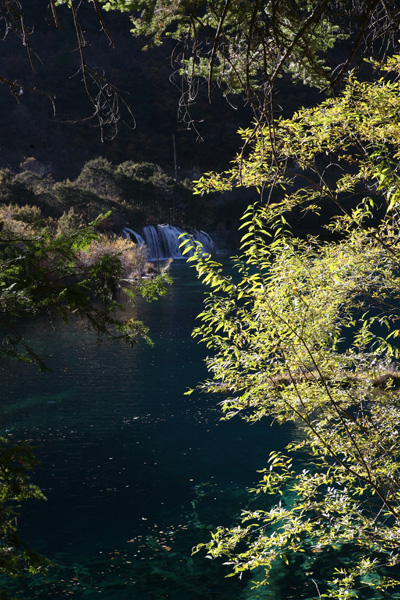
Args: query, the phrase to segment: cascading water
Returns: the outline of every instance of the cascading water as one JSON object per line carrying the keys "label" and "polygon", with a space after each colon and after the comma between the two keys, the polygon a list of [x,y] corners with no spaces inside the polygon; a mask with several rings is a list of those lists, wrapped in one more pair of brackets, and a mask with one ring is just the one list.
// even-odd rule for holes
{"label": "cascading water", "polygon": [[[148,247],[149,255],[149,260],[162,260],[170,258],[176,259],[183,258],[182,253],[181,245],[185,239],[200,242],[205,253],[210,253],[214,250],[214,245],[210,236],[206,232],[195,230],[188,232],[188,230],[166,224],[164,225],[150,225],[143,228],[142,237],[133,230],[126,228],[123,230],[124,234],[130,237],[134,237],[138,244],[142,245],[144,243]],[[193,252],[191,251],[184,256],[190,256]]]}
{"label": "cascading water", "polygon": [[145,243],[143,237],[133,230],[129,228],[124,228],[122,231],[126,238],[134,238],[134,240],[139,246],[143,246]]}

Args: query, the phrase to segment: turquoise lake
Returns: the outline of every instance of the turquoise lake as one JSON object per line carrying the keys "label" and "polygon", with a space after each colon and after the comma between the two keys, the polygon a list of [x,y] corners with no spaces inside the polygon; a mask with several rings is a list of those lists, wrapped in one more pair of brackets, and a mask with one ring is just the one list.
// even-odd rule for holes
{"label": "turquoise lake", "polygon": [[182,261],[175,261],[170,269],[174,282],[167,297],[150,304],[139,302],[135,313],[150,327],[154,348],[141,342],[133,348],[109,342],[98,345],[93,334],[80,325],[60,326],[56,332],[44,319],[24,324],[23,332],[35,348],[43,354],[53,372],[39,374],[31,367],[12,362],[3,363],[0,414],[2,432],[13,442],[28,441],[41,461],[32,479],[44,490],[48,502],[27,504],[22,510],[19,526],[22,538],[57,564],[47,575],[19,581],[1,581],[2,588],[18,599],[147,600],[162,598],[181,600],[210,600],[274,598],[280,600],[298,597],[289,572],[278,572],[268,588],[253,590],[249,579],[225,578],[229,568],[216,561],[207,560],[203,553],[191,555],[193,546],[208,539],[215,526],[235,524],[238,513],[252,500],[246,489],[258,481],[257,469],[265,467],[270,450],[283,448],[291,431],[272,426],[266,421],[251,426],[237,419],[221,423],[217,398],[196,393],[185,397],[184,392],[207,376],[203,361],[207,350],[190,337],[196,316],[201,311],[204,292],[191,269]]}

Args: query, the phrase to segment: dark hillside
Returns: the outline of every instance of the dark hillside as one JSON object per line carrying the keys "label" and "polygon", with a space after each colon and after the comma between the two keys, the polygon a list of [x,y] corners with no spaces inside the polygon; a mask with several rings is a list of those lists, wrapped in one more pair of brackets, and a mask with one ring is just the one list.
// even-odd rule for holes
{"label": "dark hillside", "polygon": [[[85,20],[85,34],[89,44],[85,49],[89,65],[103,70],[105,75],[120,92],[131,108],[135,120],[134,124],[127,110],[123,109],[118,134],[114,139],[106,139],[111,132],[106,127],[104,143],[100,138],[100,132],[94,130],[96,119],[89,119],[93,111],[84,91],[79,70],[79,58],[73,25],[69,13],[59,8],[60,30],[56,29],[51,19],[47,18],[40,0],[31,0],[26,15],[27,24],[33,21],[30,14],[35,13],[35,28],[31,38],[32,47],[38,58],[35,62],[36,73],[32,72],[25,50],[16,39],[8,38],[2,43],[0,57],[0,74],[10,80],[20,82],[37,91],[24,90],[19,99],[14,98],[6,85],[0,86],[0,166],[16,170],[25,158],[32,157],[43,163],[43,169],[57,179],[77,176],[85,162],[100,155],[117,164],[126,160],[155,162],[170,171],[174,170],[174,143],[175,141],[177,169],[203,171],[211,168],[221,168],[227,165],[237,145],[236,131],[240,122],[235,111],[235,123],[232,119],[232,108],[220,97],[211,108],[208,104],[206,93],[192,109],[191,116],[196,123],[197,129],[180,120],[178,113],[180,93],[178,87],[171,84],[171,69],[169,56],[174,46],[142,52],[141,42],[131,36],[129,19],[119,14],[106,14],[107,24],[117,47],[113,49],[92,13],[81,13]],[[49,98],[42,91],[54,96],[56,113]],[[243,109],[243,126],[250,115]],[[199,135],[207,142],[202,144]]]}
{"label": "dark hillside", "polygon": [[[142,52],[142,41],[134,38],[130,33],[130,23],[126,15],[111,12],[105,15],[108,28],[116,45],[115,50],[101,29],[95,15],[84,7],[79,12],[88,44],[85,49],[88,64],[100,70],[119,91],[130,107],[134,116],[134,123],[126,109],[122,108],[117,137],[106,139],[112,131],[105,128],[105,140],[101,141],[100,132],[95,130],[96,120],[91,117],[93,110],[85,93],[79,68],[79,54],[70,12],[58,7],[60,26],[58,31],[41,0],[30,0],[24,11],[27,26],[34,25],[31,41],[36,72],[33,73],[25,50],[16,38],[7,37],[1,44],[0,61],[0,75],[14,81],[28,86],[17,100],[5,85],[0,86],[0,167],[10,167],[15,171],[26,158],[33,157],[42,164],[43,171],[51,174],[55,179],[76,178],[87,160],[103,156],[115,164],[127,161],[156,163],[169,172],[175,174],[174,145],[178,175],[195,175],[208,170],[226,168],[238,148],[237,128],[247,125],[251,119],[250,109],[242,106],[242,100],[238,99],[237,107],[231,106],[215,91],[212,107],[208,102],[205,83],[200,91],[195,105],[190,108],[190,117],[180,105],[179,77],[173,78],[170,57],[175,45],[166,43],[162,47]],[[315,90],[283,81],[276,99],[290,113],[300,105],[313,102],[319,93]],[[55,98],[55,115],[52,104],[46,93]]]}

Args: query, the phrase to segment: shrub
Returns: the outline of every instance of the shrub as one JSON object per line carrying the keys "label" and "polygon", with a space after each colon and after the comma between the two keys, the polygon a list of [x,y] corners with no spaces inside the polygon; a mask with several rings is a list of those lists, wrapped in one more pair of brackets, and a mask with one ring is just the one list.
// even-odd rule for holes
{"label": "shrub", "polygon": [[126,279],[138,279],[148,270],[145,251],[132,241],[124,238],[116,238],[110,239],[103,235],[97,240],[92,240],[88,246],[84,250],[80,250],[78,254],[78,258],[81,264],[85,266],[91,266],[101,258],[108,256],[118,256],[122,267],[123,274]]}

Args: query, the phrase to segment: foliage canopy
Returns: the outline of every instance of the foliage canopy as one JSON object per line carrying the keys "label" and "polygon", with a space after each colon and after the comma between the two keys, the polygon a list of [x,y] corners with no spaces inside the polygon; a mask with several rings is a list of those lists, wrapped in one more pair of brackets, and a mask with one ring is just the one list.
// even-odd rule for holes
{"label": "foliage canopy", "polygon": [[[323,88],[334,84],[365,55],[370,56],[375,52],[382,56],[393,41],[393,36],[397,34],[400,15],[396,3],[377,0],[370,2],[339,2],[327,0],[202,0],[186,0],[166,2],[162,0],[102,0],[106,10],[114,9],[130,13],[134,36],[145,36],[147,43],[146,48],[152,45],[160,45],[167,37],[179,42],[172,61],[186,83],[182,95],[182,104],[188,108],[195,98],[202,80],[207,82],[209,100],[212,101],[214,84],[220,86],[226,96],[231,97],[233,103],[237,103],[237,94],[243,94],[259,121],[271,118],[273,89],[281,75],[286,72],[296,81]],[[336,59],[340,40],[347,40],[346,46]]]}
{"label": "foliage canopy", "polygon": [[[250,422],[266,417],[278,423],[295,423],[297,435],[284,454],[272,452],[255,493],[268,496],[259,510],[243,511],[241,524],[231,529],[218,528],[206,548],[210,557],[227,556],[234,573],[255,572],[257,584],[266,583],[277,561],[292,562],[303,555],[304,569],[315,573],[309,588],[321,598],[349,598],[370,586],[375,594],[399,585],[396,567],[399,563],[400,512],[399,375],[400,238],[399,233],[400,186],[398,173],[400,142],[398,125],[400,56],[392,56],[383,68],[383,76],[364,84],[351,75],[342,94],[311,109],[301,109],[290,119],[276,119],[271,137],[260,126],[253,129],[246,158],[240,155],[231,169],[223,174],[209,173],[196,184],[198,192],[230,189],[234,186],[255,186],[265,192],[259,205],[250,207],[244,217],[241,255],[235,259],[236,275],[225,275],[221,264],[199,254],[192,259],[203,282],[211,287],[196,335],[213,351],[207,362],[212,378],[201,386],[205,391],[221,394],[225,419],[238,414]],[[315,211],[325,222],[328,237],[294,235],[289,224],[291,216]],[[317,565],[322,552],[330,557],[331,575],[327,582],[320,578]],[[241,133],[248,140],[249,131]]]}
{"label": "foliage canopy", "polygon": [[123,303],[116,292],[125,294],[125,301],[134,301],[137,296],[142,296],[150,300],[166,293],[166,284],[170,281],[165,270],[151,280],[140,279],[146,268],[144,252],[129,240],[112,240],[98,233],[97,228],[106,215],[101,216],[89,225],[83,225],[73,212],[67,213],[58,221],[42,217],[40,210],[34,207],[19,207],[10,205],[0,207],[0,259],[1,263],[0,294],[0,317],[3,330],[3,341],[1,352],[23,359],[24,355],[17,349],[20,343],[27,352],[25,358],[35,360],[39,366],[44,366],[40,359],[25,343],[14,327],[20,318],[45,313],[55,322],[59,319],[67,321],[74,317],[84,320],[101,337],[111,337],[133,344],[139,335],[147,336],[147,329],[140,321],[124,318]]}
{"label": "foliage canopy", "polygon": [[[12,37],[21,44],[26,51],[31,70],[34,74],[40,62],[40,53],[34,43],[35,29],[46,21],[56,29],[72,28],[76,41],[77,71],[93,112],[83,118],[97,121],[102,135],[113,138],[117,133],[122,107],[134,125],[132,110],[124,96],[88,53],[88,33],[91,13],[112,47],[115,43],[108,26],[105,11],[112,10],[128,14],[131,18],[133,35],[143,38],[144,48],[162,44],[167,38],[178,42],[172,57],[173,68],[183,76],[181,105],[184,120],[190,122],[188,109],[196,97],[202,82],[206,81],[209,100],[213,98],[214,85],[220,86],[227,97],[236,104],[238,94],[243,94],[259,119],[271,118],[273,89],[281,75],[286,72],[295,80],[323,88],[333,85],[365,56],[382,57],[392,47],[399,28],[400,12],[395,0],[346,1],[324,0],[160,0],[49,0],[46,11],[29,12],[19,0],[5,0],[0,11],[0,26],[4,41]],[[35,86],[29,85],[26,77],[0,74],[0,82],[6,85],[19,102],[25,90],[38,92]],[[41,90],[54,103],[52,93]],[[344,39],[345,47],[338,49],[338,43]]]}

